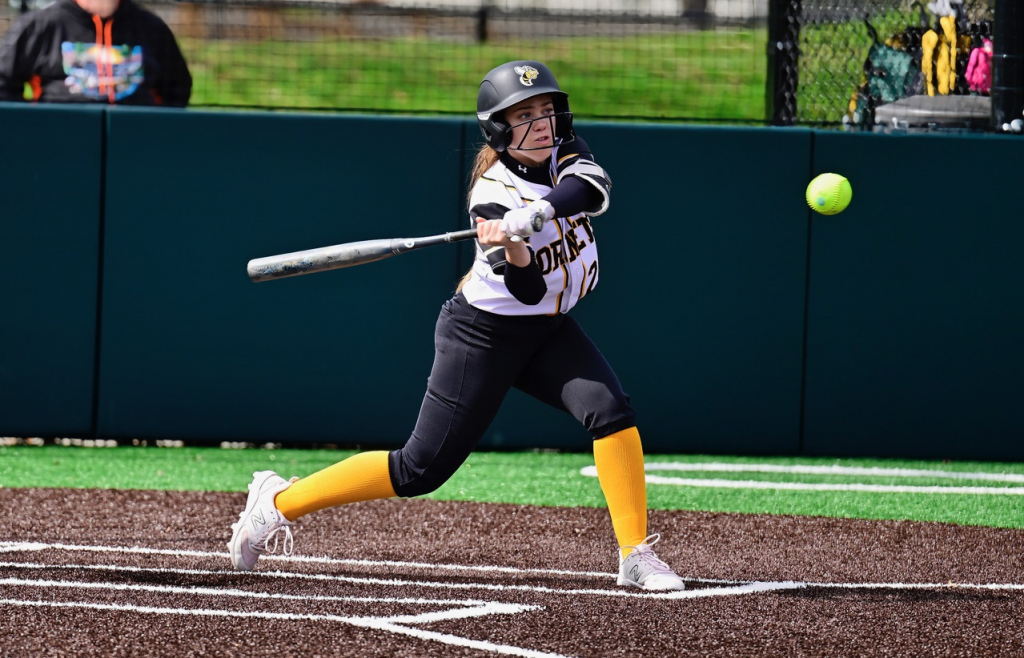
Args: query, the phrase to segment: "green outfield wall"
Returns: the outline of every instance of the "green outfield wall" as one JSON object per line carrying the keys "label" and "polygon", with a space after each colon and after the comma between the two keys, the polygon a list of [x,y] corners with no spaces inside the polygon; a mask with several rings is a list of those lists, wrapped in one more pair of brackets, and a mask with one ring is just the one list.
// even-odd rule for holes
{"label": "green outfield wall", "polygon": [[900,136],[817,133],[812,154],[814,171],[846,170],[855,182],[854,200],[848,212],[834,218],[811,216],[804,451],[814,454],[864,454],[865,446],[877,456],[911,455],[982,459],[1024,456],[1024,240],[1022,216],[1024,140],[991,136]]}
{"label": "green outfield wall", "polygon": [[[0,289],[0,435],[167,438],[392,446],[404,442],[414,423],[430,369],[437,311],[471,261],[470,244],[436,247],[361,267],[253,285],[244,272],[250,258],[362,239],[424,235],[466,227],[466,175],[479,138],[474,122],[454,119],[37,107],[0,106],[0,121],[9,135],[0,164],[8,200],[0,234],[5,262],[14,264]],[[602,256],[599,288],[573,312],[611,362],[634,402],[647,451],[1018,459],[1024,457],[1024,415],[1015,402],[1024,389],[1022,232],[1016,180],[1024,143],[1009,137],[859,135],[808,130],[580,123],[578,127],[614,180],[613,207],[595,220]],[[481,444],[487,448],[586,448],[589,437],[573,420],[514,391]],[[839,217],[813,216],[802,200],[806,181],[825,170],[843,173],[853,181],[854,203]]]}
{"label": "green outfield wall", "polygon": [[104,132],[104,112],[97,108],[28,107],[15,105],[0,108],[0,124],[5,136],[0,142],[0,261],[4,270],[0,280],[0,436],[89,436],[96,430],[94,411],[97,335],[98,284],[102,251]]}

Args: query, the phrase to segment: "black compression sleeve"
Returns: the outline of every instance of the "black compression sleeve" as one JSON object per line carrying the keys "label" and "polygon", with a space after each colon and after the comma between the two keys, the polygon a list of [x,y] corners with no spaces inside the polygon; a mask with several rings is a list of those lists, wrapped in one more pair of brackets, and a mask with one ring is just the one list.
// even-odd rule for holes
{"label": "black compression sleeve", "polygon": [[569,217],[582,212],[599,210],[604,200],[600,190],[575,176],[570,175],[566,177],[555,186],[550,193],[542,197],[554,207],[556,217]]}
{"label": "black compression sleeve", "polygon": [[547,291],[547,287],[538,264],[533,258],[533,252],[531,248],[531,262],[524,267],[519,267],[507,262],[504,271],[504,278],[505,284],[511,294],[521,303],[532,306],[538,304],[543,298]]}

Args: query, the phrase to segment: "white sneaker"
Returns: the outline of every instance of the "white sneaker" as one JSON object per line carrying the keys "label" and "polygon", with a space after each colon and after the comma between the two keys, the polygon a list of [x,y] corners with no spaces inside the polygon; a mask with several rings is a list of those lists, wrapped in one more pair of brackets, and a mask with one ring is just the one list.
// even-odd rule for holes
{"label": "white sneaker", "polygon": [[620,566],[617,584],[621,586],[630,585],[649,590],[685,590],[685,585],[681,578],[664,562],[657,557],[651,547],[660,539],[659,533],[648,536],[639,546],[625,547],[634,549],[626,557],[622,558],[622,548],[619,552],[620,560]]}
{"label": "white sneaker", "polygon": [[[292,554],[293,540],[290,528],[292,524],[276,507],[274,503],[275,496],[289,487],[297,478],[287,481],[272,471],[260,471],[253,474],[253,480],[248,487],[249,492],[245,509],[241,513],[237,522],[232,525],[233,534],[227,545],[229,549],[232,563],[236,570],[252,571],[259,557],[265,552],[274,553],[277,548],[277,533],[283,530],[285,535],[283,543],[283,554],[288,555]],[[275,537],[273,547],[268,550],[267,543],[271,537]]]}

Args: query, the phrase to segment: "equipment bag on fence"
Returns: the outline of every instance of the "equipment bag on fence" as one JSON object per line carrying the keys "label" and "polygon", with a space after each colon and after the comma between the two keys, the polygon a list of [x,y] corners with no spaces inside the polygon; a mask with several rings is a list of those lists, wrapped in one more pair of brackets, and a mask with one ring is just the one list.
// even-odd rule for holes
{"label": "equipment bag on fence", "polygon": [[865,21],[874,40],[866,58],[862,83],[852,97],[849,108],[851,121],[856,125],[870,125],[874,123],[874,112],[876,107],[911,95],[917,74],[913,55],[902,51],[880,41],[873,26]]}

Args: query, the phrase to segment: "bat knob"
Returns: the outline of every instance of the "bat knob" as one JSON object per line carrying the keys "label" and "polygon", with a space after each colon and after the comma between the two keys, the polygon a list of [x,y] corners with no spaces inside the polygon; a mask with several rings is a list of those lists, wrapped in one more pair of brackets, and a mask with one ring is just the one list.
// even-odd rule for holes
{"label": "bat knob", "polygon": [[531,218],[531,225],[534,233],[538,233],[542,230],[544,221],[546,220],[545,214],[541,211],[536,211]]}

